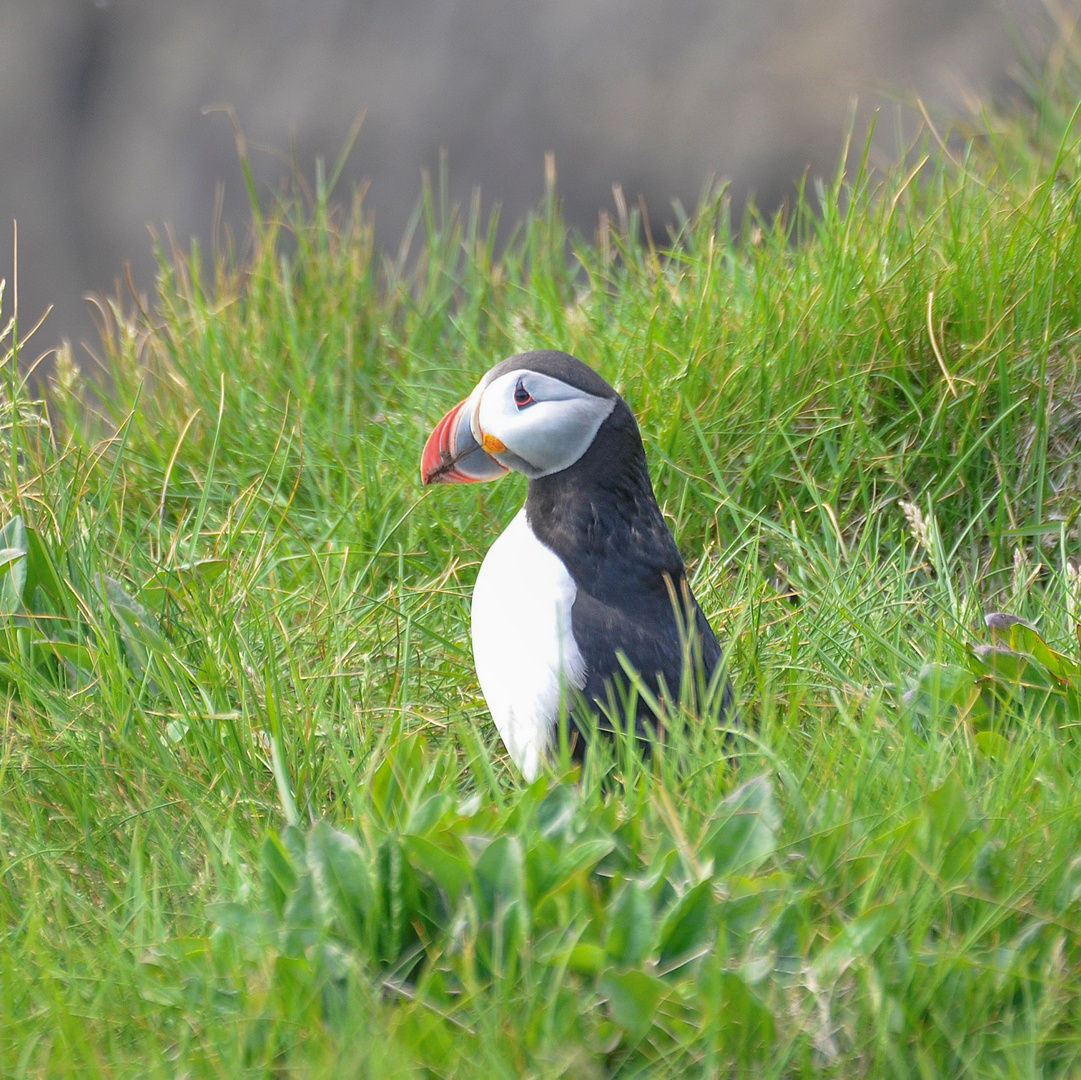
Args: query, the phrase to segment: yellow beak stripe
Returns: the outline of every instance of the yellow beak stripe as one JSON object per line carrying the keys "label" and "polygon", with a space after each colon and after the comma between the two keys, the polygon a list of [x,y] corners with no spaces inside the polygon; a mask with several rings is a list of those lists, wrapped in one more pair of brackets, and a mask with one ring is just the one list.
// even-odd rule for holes
{"label": "yellow beak stripe", "polygon": [[490,454],[496,454],[504,452],[506,448],[505,444],[495,436],[486,433],[483,437],[482,445],[484,450]]}

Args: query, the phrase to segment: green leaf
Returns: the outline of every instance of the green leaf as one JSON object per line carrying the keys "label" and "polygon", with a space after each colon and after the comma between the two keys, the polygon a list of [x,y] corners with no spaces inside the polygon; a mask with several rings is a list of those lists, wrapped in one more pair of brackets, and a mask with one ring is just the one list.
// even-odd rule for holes
{"label": "green leaf", "polygon": [[610,837],[583,838],[575,843],[566,851],[561,854],[558,864],[558,872],[564,879],[568,879],[585,870],[590,870],[603,860],[615,847],[615,841]]}
{"label": "green leaf", "polygon": [[[116,620],[124,646],[127,661],[136,677],[142,679],[146,673],[152,656],[171,657],[173,652],[169,644],[161,634],[156,622],[144,606],[132,597],[119,581],[107,575],[99,574],[92,581],[99,596],[103,594],[108,608]],[[150,679],[149,688],[151,693],[158,693],[157,683]]]}
{"label": "green leaf", "polygon": [[615,841],[610,837],[591,837],[571,841],[567,849],[561,851],[557,845],[540,840],[533,841],[527,853],[528,881],[532,888],[530,899],[535,903],[570,885],[580,875],[592,870],[615,848]]}
{"label": "green leaf", "polygon": [[478,907],[487,924],[479,949],[480,956],[492,965],[493,972],[501,972],[504,978],[519,965],[521,953],[530,933],[530,909],[525,900],[522,846],[517,836],[503,835],[490,843],[478,860],[475,869],[477,888]]}
{"label": "green leaf", "polygon": [[[775,1046],[777,1022],[771,1010],[759,996],[746,964],[741,964],[737,970],[726,970],[715,967],[708,967],[699,981],[706,1016],[702,1019],[722,1036],[726,1052],[737,1054],[751,1052],[758,1056],[758,1048]],[[759,1075],[762,1069],[742,1070]]]}
{"label": "green leaf", "polygon": [[1058,689],[1063,685],[1048,668],[1028,654],[1007,648],[990,645],[973,646],[970,651],[975,669],[982,675],[993,679],[1000,684],[1013,684],[1015,688]]}
{"label": "green leaf", "polygon": [[484,916],[491,917],[498,904],[519,901],[523,898],[523,855],[520,841],[516,836],[502,835],[490,843],[477,861],[475,872],[481,909]]}
{"label": "green leaf", "polygon": [[625,1030],[632,1043],[637,1043],[648,1033],[660,1002],[668,990],[663,980],[646,972],[635,970],[623,972],[609,969],[602,977],[599,986],[600,992],[607,998],[614,1021]]}
{"label": "green leaf", "polygon": [[26,595],[28,542],[25,528],[21,516],[14,516],[0,531],[0,550],[4,563],[0,576],[0,615],[15,615],[24,611],[24,600]]}
{"label": "green leaf", "polygon": [[724,877],[738,872],[745,873],[759,867],[776,849],[781,817],[774,798],[772,781],[768,774],[763,774],[748,781],[722,801],[713,814],[702,845],[703,854],[713,859],[713,872],[716,877]]}
{"label": "green leaf", "polygon": [[613,961],[621,965],[631,966],[640,964],[652,950],[655,934],[653,904],[651,897],[638,881],[632,879],[626,882],[611,906],[606,950]]}
{"label": "green leaf", "polygon": [[283,922],[289,932],[285,947],[287,951],[296,954],[315,942],[321,923],[319,907],[312,873],[305,873],[300,876],[296,887],[287,900],[283,914]]}
{"label": "green leaf", "polygon": [[91,646],[73,642],[39,638],[33,640],[33,645],[40,650],[50,652],[58,658],[84,670],[88,673],[92,673],[96,662],[96,652]]}
{"label": "green leaf", "polygon": [[137,993],[142,1000],[157,1007],[172,1008],[177,1008],[183,1005],[185,998],[184,989],[179,986],[153,981],[142,981],[137,988]]}
{"label": "green leaf", "polygon": [[277,917],[281,918],[287,900],[297,886],[298,876],[288,853],[278,837],[269,834],[264,840],[260,851],[263,882],[271,908]]}
{"label": "green leaf", "polygon": [[920,833],[922,847],[921,862],[930,865],[935,876],[943,886],[949,887],[962,881],[972,873],[985,843],[984,832],[972,817],[963,784],[955,774],[950,774],[940,786],[925,796]]}
{"label": "green leaf", "polygon": [[410,813],[410,798],[424,788],[430,768],[426,752],[426,742],[420,735],[411,735],[391,747],[373,775],[371,786],[372,806],[379,814],[383,823],[392,828],[398,828],[408,821]]}
{"label": "green leaf", "polygon": [[317,896],[325,911],[336,915],[344,933],[357,945],[365,941],[367,925],[374,906],[374,891],[369,868],[358,843],[353,837],[332,827],[323,820],[314,826],[308,840],[308,861],[313,873]]}
{"label": "green leaf", "polygon": [[819,981],[825,985],[831,984],[853,963],[859,960],[869,961],[872,955],[896,926],[902,914],[897,905],[889,904],[868,911],[845,925],[831,943],[824,948],[813,961],[813,967]]}
{"label": "green leaf", "polygon": [[1073,857],[1068,864],[1056,891],[1056,904],[1059,910],[1063,911],[1076,905],[1081,901],[1081,854]]}
{"label": "green leaf", "polygon": [[663,919],[659,936],[659,962],[665,966],[701,947],[716,935],[715,917],[716,902],[713,895],[713,882],[707,879],[694,886],[686,892],[669,908]]}
{"label": "green leaf", "polygon": [[970,716],[975,720],[981,719],[986,708],[981,709],[978,682],[972,670],[958,665],[938,663],[929,663],[922,667],[913,685],[903,696],[904,703],[912,709],[924,720],[932,724],[942,716],[943,711],[954,710],[961,715]]}
{"label": "green leaf", "polygon": [[207,905],[207,916],[212,922],[238,936],[253,942],[261,941],[265,936],[266,927],[261,917],[251,908],[244,904],[232,902],[214,902]]}
{"label": "green leaf", "polygon": [[72,595],[70,587],[61,578],[52,555],[36,529],[26,528],[27,550],[27,568],[26,595],[33,596],[36,590],[40,589],[59,605],[70,601]]}
{"label": "green leaf", "polygon": [[282,828],[279,834],[280,843],[294,866],[300,867],[306,863],[307,855],[307,838],[303,831],[295,825],[289,824]]}
{"label": "green leaf", "polygon": [[10,572],[13,565],[17,560],[25,558],[27,553],[17,548],[9,547],[0,548],[0,574],[5,574]]}
{"label": "green leaf", "polygon": [[1078,674],[1080,669],[1077,664],[1064,654],[1056,652],[1049,647],[1035,629],[1019,621],[1011,626],[1009,632],[1009,645],[1012,650],[1028,654],[1040,665],[1055,676],[1064,677]]}
{"label": "green leaf", "polygon": [[207,558],[157,571],[140,589],[140,594],[146,602],[157,607],[161,605],[168,596],[178,596],[183,590],[188,589],[197,581],[208,583],[214,581],[228,569],[229,563],[225,558]]}
{"label": "green leaf", "polygon": [[570,952],[567,962],[568,969],[581,975],[595,975],[601,971],[607,960],[607,953],[602,947],[593,943],[585,942],[576,944]]}
{"label": "green leaf", "polygon": [[449,903],[453,906],[469,883],[472,866],[464,845],[456,835],[449,833],[433,838],[408,835],[403,838],[403,847],[410,862],[416,870],[427,875],[447,896]]}
{"label": "green leaf", "polygon": [[925,818],[935,837],[951,839],[960,833],[969,820],[969,807],[963,784],[954,773],[950,773],[942,783],[926,795],[924,799]]}
{"label": "green leaf", "polygon": [[156,621],[146,608],[127,591],[120,581],[103,574],[101,578],[104,585],[106,599],[110,609],[119,622],[122,634],[129,645],[137,644],[153,653],[167,655],[172,652],[170,645],[161,634]]}
{"label": "green leaf", "polygon": [[190,730],[190,723],[186,720],[171,720],[165,725],[166,736],[172,744],[179,743]]}
{"label": "green leaf", "polygon": [[405,856],[402,839],[394,834],[384,838],[377,851],[375,868],[377,876],[379,921],[377,925],[376,957],[379,961],[390,964],[397,963],[406,949],[416,941],[416,924],[431,919],[430,906],[414,868]]}
{"label": "green leaf", "polygon": [[1003,761],[1008,754],[1010,743],[1004,736],[997,732],[989,730],[976,732],[974,739],[977,748],[981,755],[990,761]]}
{"label": "green leaf", "polygon": [[404,824],[408,832],[417,835],[425,835],[454,815],[455,805],[451,795],[444,791],[435,791],[410,808]]}
{"label": "green leaf", "polygon": [[312,1020],[317,1022],[319,1018],[312,1007],[317,1003],[318,997],[315,991],[313,975],[310,964],[306,956],[296,954],[279,954],[274,958],[273,969],[273,982],[276,993],[280,996],[282,1003],[279,1007],[285,1010],[287,1015],[303,1017],[310,1013]]}
{"label": "green leaf", "polygon": [[[86,687],[94,678],[97,654],[93,647],[75,642],[36,638],[31,642],[38,654],[50,654],[61,663],[76,688]],[[3,640],[0,636],[0,648],[3,644]]]}
{"label": "green leaf", "polygon": [[536,819],[540,834],[544,839],[566,843],[573,842],[578,825],[577,815],[581,805],[580,795],[571,786],[560,783],[547,792],[537,807]]}

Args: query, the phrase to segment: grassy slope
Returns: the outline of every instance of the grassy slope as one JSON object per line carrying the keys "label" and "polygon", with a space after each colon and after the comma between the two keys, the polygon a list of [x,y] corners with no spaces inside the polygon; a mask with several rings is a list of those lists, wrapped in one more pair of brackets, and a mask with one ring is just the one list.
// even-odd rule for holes
{"label": "grassy slope", "polygon": [[[671,255],[650,250],[631,220],[565,263],[563,231],[552,202],[499,260],[478,212],[460,217],[428,200],[410,256],[394,266],[374,255],[359,207],[332,221],[323,192],[260,220],[251,257],[216,256],[214,280],[199,280],[199,258],[164,261],[152,320],[120,318],[107,343],[112,381],[97,423],[86,423],[81,379],[64,366],[53,409],[59,450],[45,437],[31,405],[6,412],[3,511],[34,526],[62,581],[22,600],[48,619],[6,618],[0,662],[0,1070],[6,1075],[583,1075],[805,1075],[1045,1075],[1076,1070],[1081,972],[1077,696],[1020,692],[991,718],[928,676],[916,711],[901,696],[929,661],[969,671],[985,610],[1006,609],[1034,620],[1047,642],[1075,656],[1074,615],[1081,311],[1081,149],[1050,145],[1008,131],[995,146],[871,190],[861,171],[824,192],[821,215],[796,205],[789,218],[733,241],[721,201],[701,207]],[[731,745],[709,724],[646,768],[618,747],[592,756],[579,785],[559,769],[527,790],[503,758],[479,698],[466,641],[468,593],[481,554],[523,495],[522,482],[422,493],[415,473],[428,427],[494,360],[524,347],[573,350],[618,386],[639,415],[659,497],[691,566],[700,600],[726,641],[750,737]]]}

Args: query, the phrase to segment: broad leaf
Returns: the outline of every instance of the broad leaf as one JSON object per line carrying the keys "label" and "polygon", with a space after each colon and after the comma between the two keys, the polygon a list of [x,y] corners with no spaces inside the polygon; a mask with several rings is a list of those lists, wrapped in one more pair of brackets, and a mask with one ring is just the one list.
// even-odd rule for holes
{"label": "broad leaf", "polygon": [[14,516],[0,531],[0,609],[0,615],[14,615],[23,612],[26,593],[28,544],[26,532],[21,516]]}
{"label": "broad leaf", "polygon": [[600,979],[599,991],[607,998],[614,1021],[626,1031],[632,1043],[640,1041],[650,1029],[659,1004],[668,989],[664,981],[657,977],[637,970],[623,972],[609,970]]}
{"label": "broad leaf", "polygon": [[221,576],[228,568],[228,560],[221,558],[208,558],[157,571],[140,589],[140,594],[147,603],[159,607],[168,596],[179,596],[182,591],[198,581],[209,583]]}
{"label": "broad leaf", "polygon": [[713,882],[707,879],[694,886],[681,896],[669,909],[664,917],[659,936],[659,959],[662,965],[667,965],[701,947],[716,935],[716,902],[713,895]]}
{"label": "broad leaf", "polygon": [[451,907],[455,904],[470,880],[472,866],[464,845],[458,837],[449,832],[444,835],[425,837],[406,835],[402,842],[406,855],[415,869],[429,877],[437,887],[443,890]]}
{"label": "broad leaf", "polygon": [[262,878],[270,905],[276,916],[281,917],[289,897],[297,885],[298,876],[291,859],[280,839],[273,835],[268,835],[264,840],[261,849]]}
{"label": "broad leaf", "polygon": [[898,923],[902,913],[895,905],[889,904],[870,910],[845,925],[834,939],[814,958],[813,967],[818,981],[824,985],[829,985],[853,963],[859,960],[869,961],[871,956]]}
{"label": "broad leaf", "polygon": [[721,802],[712,816],[712,823],[708,828],[702,846],[703,853],[713,859],[713,873],[718,877],[754,870],[773,854],[777,845],[777,834],[781,819],[774,798],[772,781],[768,775],[764,774],[748,781]]}
{"label": "broad leaf", "polygon": [[654,944],[655,932],[653,902],[646,889],[637,881],[632,879],[626,883],[612,904],[609,920],[609,929],[606,947],[608,954],[615,963],[628,966],[638,965],[651,953]]}
{"label": "broad leaf", "polygon": [[358,843],[353,837],[332,827],[323,820],[314,826],[308,840],[308,861],[313,873],[318,898],[325,911],[336,916],[345,934],[357,944],[364,942],[368,922],[374,906],[374,893],[370,870]]}

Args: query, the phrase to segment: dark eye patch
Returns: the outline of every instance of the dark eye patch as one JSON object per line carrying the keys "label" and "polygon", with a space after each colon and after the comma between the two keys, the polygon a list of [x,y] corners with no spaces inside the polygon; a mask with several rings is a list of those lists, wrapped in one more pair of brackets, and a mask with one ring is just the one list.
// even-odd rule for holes
{"label": "dark eye patch", "polygon": [[514,391],[513,399],[518,408],[521,409],[533,403],[534,399],[521,381],[519,381]]}

